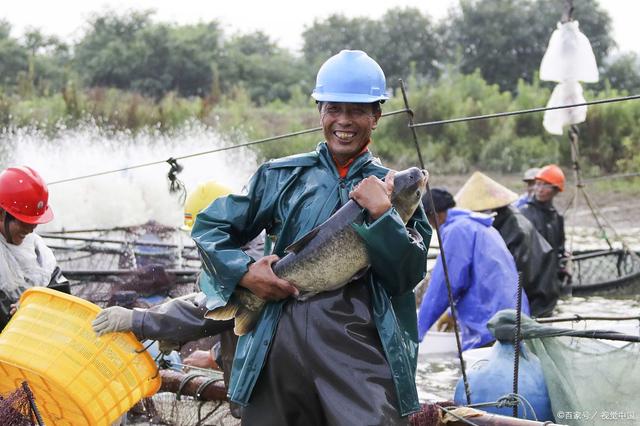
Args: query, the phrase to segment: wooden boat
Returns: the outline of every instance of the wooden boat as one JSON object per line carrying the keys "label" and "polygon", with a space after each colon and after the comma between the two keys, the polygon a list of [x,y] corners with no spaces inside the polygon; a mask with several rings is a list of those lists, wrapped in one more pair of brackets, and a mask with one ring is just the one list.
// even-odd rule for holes
{"label": "wooden boat", "polygon": [[622,249],[596,250],[583,251],[575,253],[572,260],[572,274],[571,293],[575,296],[589,296],[593,295],[610,296],[627,296],[640,294],[640,258],[637,253],[633,253]]}

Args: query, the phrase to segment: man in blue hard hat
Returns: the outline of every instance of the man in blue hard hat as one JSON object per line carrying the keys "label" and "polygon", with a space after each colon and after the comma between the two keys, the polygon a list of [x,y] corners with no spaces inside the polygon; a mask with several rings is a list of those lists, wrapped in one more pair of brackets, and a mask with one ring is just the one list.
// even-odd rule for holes
{"label": "man in blue hard hat", "polygon": [[[365,52],[345,50],[327,60],[320,68],[312,96],[317,101],[324,137],[314,152],[273,160],[262,165],[252,178],[246,196],[234,195],[217,200],[197,216],[192,233],[206,269],[199,283],[208,297],[207,308],[212,309],[225,305],[238,285],[269,301],[254,329],[239,339],[229,389],[229,398],[243,406],[242,424],[279,425],[407,424],[407,415],[420,409],[415,383],[417,348],[417,321],[413,288],[425,275],[427,249],[431,231],[423,212],[420,208],[406,227],[388,199],[393,184],[382,180],[389,172],[370,152],[371,136],[381,116],[380,104],[387,99],[384,72]],[[363,275],[340,289],[321,293],[302,301],[296,300],[297,288],[275,275],[271,267],[288,246],[328,218],[351,198],[366,210],[367,221],[359,232],[367,248],[372,265]],[[240,250],[241,245],[258,235],[264,228],[275,243],[273,253],[254,262]]]}

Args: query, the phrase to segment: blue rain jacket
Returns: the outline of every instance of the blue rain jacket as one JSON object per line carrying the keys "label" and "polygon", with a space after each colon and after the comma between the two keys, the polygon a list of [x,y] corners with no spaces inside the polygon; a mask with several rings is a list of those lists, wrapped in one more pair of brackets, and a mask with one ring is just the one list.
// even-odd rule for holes
{"label": "blue rain jacket", "polygon": [[[498,231],[492,227],[493,217],[480,213],[476,213],[463,209],[453,208],[448,210],[447,219],[441,227],[441,233],[447,265],[461,333],[463,350],[480,347],[494,340],[486,325],[489,319],[500,310],[515,308],[517,301],[517,272],[515,262]],[[440,255],[437,260],[419,310],[419,337],[421,341],[427,332],[448,307],[448,294]],[[522,311],[529,315],[529,303],[523,291]]]}
{"label": "blue rain jacket", "polygon": [[528,193],[526,192],[521,195],[520,196],[517,200],[512,203],[513,206],[519,209],[523,207],[527,203],[530,198]]}
{"label": "blue rain jacket", "polygon": [[[264,228],[276,240],[273,253],[283,257],[285,248],[327,219],[340,206],[349,201],[349,191],[365,177],[372,175],[383,178],[388,171],[367,151],[358,156],[351,165],[345,179],[340,177],[326,145],[323,141],[314,152],[274,160],[262,165],[252,178],[246,195],[232,195],[218,199],[196,216],[192,235],[202,257],[204,272],[200,278],[200,289],[208,295],[207,308],[212,309],[226,304],[237,284],[253,260],[239,248],[258,235]],[[425,276],[427,248],[432,233],[421,206],[406,227],[393,207],[372,224],[353,225],[366,244],[372,267],[367,274],[375,323],[393,376],[401,416],[420,410],[415,381],[418,341],[414,288]],[[229,399],[243,405],[247,405],[264,363],[282,311],[283,301],[267,303],[255,328],[239,339],[229,386]]]}

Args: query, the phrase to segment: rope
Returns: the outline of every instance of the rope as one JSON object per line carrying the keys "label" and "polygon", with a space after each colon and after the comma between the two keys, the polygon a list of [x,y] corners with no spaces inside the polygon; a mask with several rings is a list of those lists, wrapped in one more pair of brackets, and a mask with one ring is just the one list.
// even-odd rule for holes
{"label": "rope", "polygon": [[198,419],[196,425],[203,425],[205,420],[206,420],[213,414],[222,406],[223,402],[224,401],[219,401],[216,405],[206,416],[202,417],[202,415],[201,411],[204,405],[205,405],[205,401],[201,401],[198,407]]}
{"label": "rope", "polygon": [[516,410],[518,406],[522,405],[523,411],[523,418],[527,419],[530,410],[535,421],[537,421],[537,415],[531,403],[522,395],[514,393],[510,393],[501,397],[496,401],[492,401],[486,402],[467,405],[467,407],[474,408],[494,407],[497,408],[514,407]]}
{"label": "rope", "polygon": [[[322,127],[317,127],[261,139],[241,144],[208,150],[176,157],[172,157],[167,160],[159,160],[121,168],[49,182],[47,185],[53,185],[110,174],[161,164],[166,162],[190,158],[255,145],[282,139],[320,131]],[[445,124],[479,120],[532,113],[543,112],[549,110],[561,109],[592,105],[611,103],[631,100],[640,99],[640,95],[629,95],[631,96],[603,99],[581,103],[550,107],[544,107],[482,115],[465,117],[421,123],[413,124],[409,124],[410,128],[426,127]],[[382,114],[382,116],[390,116],[398,114],[409,113],[412,117],[414,112],[407,108]]]}
{"label": "rope", "polygon": [[[521,278],[522,274],[518,273],[517,297],[516,310],[516,319],[514,341],[514,365],[513,388],[513,394],[518,395],[519,367],[520,345],[521,335],[520,337],[521,321],[522,299],[522,282]],[[516,404],[513,408],[513,417],[518,418],[518,407]]]}
{"label": "rope", "polygon": [[505,112],[457,118],[414,124],[413,127],[427,127],[445,124],[464,122],[511,116],[548,111],[549,110],[563,109],[584,106],[602,104],[619,102],[631,100],[640,99],[640,95],[631,95],[629,96],[603,99],[581,103],[564,105],[552,107],[543,107]]}
{"label": "rope", "polygon": [[[166,162],[170,163],[179,160],[230,150],[242,148],[291,137],[321,131],[323,127],[316,127],[299,131],[252,141],[246,143],[208,150],[176,157],[172,157],[166,160],[161,160],[144,163],[111,170],[54,181],[46,183],[48,186],[85,179],[110,174],[156,165],[162,164]],[[408,112],[403,109],[382,114],[382,116],[390,116]]]}
{"label": "rope", "polygon": [[479,425],[463,417],[456,414],[451,410],[448,410],[448,409],[441,406],[438,406],[441,410],[450,415],[454,417],[463,423],[474,426],[479,426]]}
{"label": "rope", "polygon": [[[440,253],[448,296],[448,300],[454,327],[454,331],[464,388],[467,404],[471,403],[470,390],[466,373],[465,365],[462,353],[462,346],[457,321],[457,315],[453,295],[444,249],[441,249]],[[405,106],[405,110],[409,115],[409,127],[412,133],[416,148],[419,161],[422,169],[424,169],[424,164],[418,141],[417,134],[413,125],[413,111],[410,109],[405,91],[404,81],[400,80],[401,87]],[[438,242],[438,247],[444,248],[443,243],[439,229],[439,225],[437,215],[434,210],[433,218],[435,223],[435,230]],[[432,207],[435,205],[433,199],[429,183],[427,181],[426,189],[426,193]]]}
{"label": "rope", "polygon": [[181,400],[182,393],[184,389],[184,388],[189,382],[195,378],[200,377],[203,375],[195,373],[191,374],[185,375],[181,380],[176,393],[176,400]]}
{"label": "rope", "polygon": [[27,382],[28,381],[22,381],[22,388],[27,397],[31,412],[35,418],[39,426],[44,426],[43,419],[35,403],[35,399],[33,394]]}
{"label": "rope", "polygon": [[195,396],[196,399],[201,399],[201,395],[209,385],[213,384],[217,382],[223,381],[223,379],[216,377],[212,377],[199,385],[196,391]]}

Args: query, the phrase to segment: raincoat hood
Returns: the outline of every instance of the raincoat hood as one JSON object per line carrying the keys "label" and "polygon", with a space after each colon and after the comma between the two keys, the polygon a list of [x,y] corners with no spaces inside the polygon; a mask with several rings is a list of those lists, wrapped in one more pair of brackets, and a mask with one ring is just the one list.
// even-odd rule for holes
{"label": "raincoat hood", "polygon": [[447,218],[444,225],[449,224],[462,217],[466,217],[467,218],[486,227],[492,226],[494,220],[494,216],[488,214],[477,212],[473,212],[469,210],[461,208],[452,208],[447,211]]}

